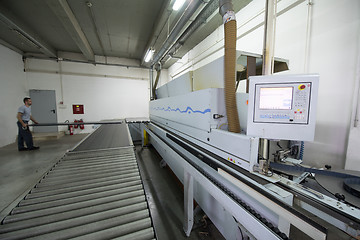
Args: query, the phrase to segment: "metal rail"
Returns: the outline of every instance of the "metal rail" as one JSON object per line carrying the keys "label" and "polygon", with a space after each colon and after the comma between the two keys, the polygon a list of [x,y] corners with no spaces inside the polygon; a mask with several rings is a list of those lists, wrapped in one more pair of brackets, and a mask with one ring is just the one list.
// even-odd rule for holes
{"label": "metal rail", "polygon": [[114,124],[133,123],[142,123],[149,122],[149,120],[144,118],[138,118],[140,119],[134,118],[133,119],[129,119],[114,121],[106,121],[88,122],[73,122],[55,123],[45,123],[33,124],[29,124],[29,126],[37,127],[48,126],[67,126],[72,125],[76,126],[83,125],[110,125]]}
{"label": "metal rail", "polygon": [[73,122],[55,123],[45,123],[33,124],[29,124],[29,126],[37,127],[48,126],[60,126],[79,125],[100,125],[117,124],[121,124],[125,122],[123,121],[100,121],[96,122]]}

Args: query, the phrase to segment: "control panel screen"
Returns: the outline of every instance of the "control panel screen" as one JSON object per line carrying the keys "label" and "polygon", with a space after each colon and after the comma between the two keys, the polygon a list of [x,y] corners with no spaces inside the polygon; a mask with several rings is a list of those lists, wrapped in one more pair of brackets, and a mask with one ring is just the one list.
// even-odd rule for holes
{"label": "control panel screen", "polygon": [[308,124],[309,109],[310,103],[311,83],[305,82],[287,83],[283,83],[279,83],[255,84],[255,91],[254,114],[253,118],[254,122],[275,123],[302,124]]}
{"label": "control panel screen", "polygon": [[260,90],[259,95],[260,93],[259,100],[259,108],[265,110],[265,109],[270,110],[291,110],[292,108],[293,91],[293,87],[261,87]]}

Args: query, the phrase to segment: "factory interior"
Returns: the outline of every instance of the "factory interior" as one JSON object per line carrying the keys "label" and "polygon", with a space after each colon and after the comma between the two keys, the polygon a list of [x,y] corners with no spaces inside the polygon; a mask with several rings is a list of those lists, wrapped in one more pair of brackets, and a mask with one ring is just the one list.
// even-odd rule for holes
{"label": "factory interior", "polygon": [[28,0],[0,0],[0,239],[129,239],[133,240],[206,239],[267,240],[276,239],[357,240],[360,236],[360,0],[331,1],[327,0]]}

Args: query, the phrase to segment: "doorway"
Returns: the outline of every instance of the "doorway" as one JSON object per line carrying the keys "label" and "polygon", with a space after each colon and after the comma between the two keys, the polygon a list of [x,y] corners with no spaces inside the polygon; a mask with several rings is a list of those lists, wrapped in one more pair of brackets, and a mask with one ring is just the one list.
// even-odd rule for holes
{"label": "doorway", "polygon": [[[32,107],[31,105],[32,117],[40,123],[57,123],[57,116],[56,99],[55,90],[36,90],[32,89],[30,92],[30,97],[32,100]],[[58,126],[44,126],[40,127],[34,127],[33,130],[35,132],[58,132]]]}

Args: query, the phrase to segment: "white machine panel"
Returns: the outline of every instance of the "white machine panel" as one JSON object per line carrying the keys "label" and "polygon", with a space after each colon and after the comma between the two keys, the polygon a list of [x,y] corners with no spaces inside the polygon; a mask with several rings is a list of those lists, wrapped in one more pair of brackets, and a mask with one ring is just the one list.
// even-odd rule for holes
{"label": "white machine panel", "polygon": [[240,123],[241,131],[242,133],[246,133],[247,129],[247,124],[248,108],[248,104],[249,94],[247,93],[236,92],[236,98],[238,114]]}
{"label": "white machine panel", "polygon": [[[170,127],[178,129],[178,124],[207,132],[210,132],[210,128],[217,128],[222,124],[227,122],[226,113],[224,106],[224,89],[206,89],[178,96],[170,97],[156,100],[150,102],[150,117],[151,121],[159,122]],[[225,117],[218,118],[215,116],[221,115]]]}
{"label": "white machine panel", "polygon": [[263,138],[276,139],[299,140],[311,141],[314,139],[315,125],[316,109],[319,75],[282,75],[276,76],[272,75],[270,76],[258,76],[250,77],[250,84],[248,116],[247,127],[247,134],[251,136],[255,136]]}
{"label": "white machine panel", "polygon": [[164,85],[156,89],[156,93],[157,99],[171,97],[185,94],[189,93],[193,91],[193,86],[192,71],[190,71],[176,78]]}

